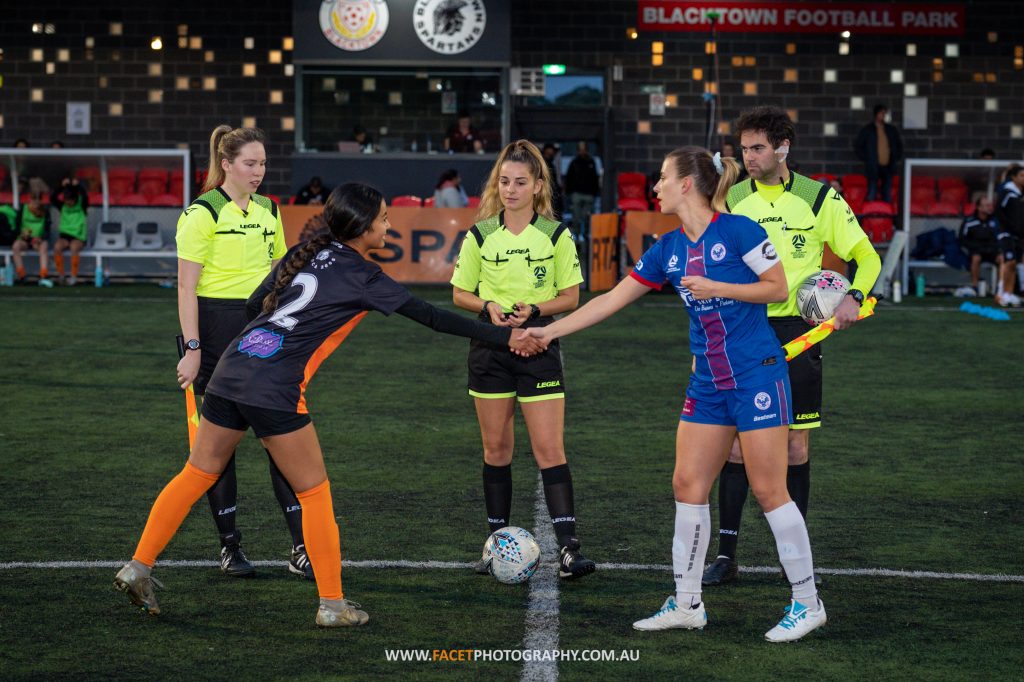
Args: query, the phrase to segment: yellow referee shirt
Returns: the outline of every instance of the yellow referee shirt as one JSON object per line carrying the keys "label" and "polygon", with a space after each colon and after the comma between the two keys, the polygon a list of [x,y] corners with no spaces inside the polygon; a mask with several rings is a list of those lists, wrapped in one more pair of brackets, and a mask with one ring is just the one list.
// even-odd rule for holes
{"label": "yellow referee shirt", "polygon": [[565,225],[534,214],[530,224],[518,235],[513,234],[504,226],[503,212],[473,226],[463,241],[451,284],[466,291],[478,291],[481,298],[498,303],[505,312],[512,311],[512,305],[518,302],[537,303],[554,299],[559,291],[581,283],[583,279],[575,245],[571,233]]}
{"label": "yellow referee shirt", "polygon": [[286,251],[283,225],[277,205],[269,198],[252,193],[247,209],[243,210],[234,203],[223,189],[218,187],[199,196],[182,214],[177,225],[176,240],[178,257],[202,265],[203,269],[197,284],[197,296],[224,299],[247,299],[270,271],[272,261],[281,258]]}
{"label": "yellow referee shirt", "polygon": [[866,293],[870,291],[879,273],[880,265],[876,254],[863,264],[857,255],[874,251],[853,212],[843,198],[830,186],[791,172],[789,180],[785,185],[769,186],[760,185],[752,178],[736,184],[728,191],[727,204],[730,212],[751,218],[765,229],[783,264],[789,289],[789,299],[784,302],[768,304],[768,317],[799,316],[796,295],[800,284],[821,269],[825,243],[843,261],[858,260],[858,271],[852,286]]}

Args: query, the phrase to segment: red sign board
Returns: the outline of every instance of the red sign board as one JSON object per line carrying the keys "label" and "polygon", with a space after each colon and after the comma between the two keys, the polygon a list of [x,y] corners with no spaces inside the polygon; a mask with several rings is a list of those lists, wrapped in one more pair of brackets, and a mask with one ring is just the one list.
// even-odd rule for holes
{"label": "red sign board", "polygon": [[638,0],[638,29],[644,31],[710,31],[712,19],[708,14],[718,14],[716,29],[721,32],[838,33],[844,31],[863,34],[940,35],[955,36],[964,35],[966,4],[875,3],[861,2],[826,4],[799,2],[700,2],[668,0]]}

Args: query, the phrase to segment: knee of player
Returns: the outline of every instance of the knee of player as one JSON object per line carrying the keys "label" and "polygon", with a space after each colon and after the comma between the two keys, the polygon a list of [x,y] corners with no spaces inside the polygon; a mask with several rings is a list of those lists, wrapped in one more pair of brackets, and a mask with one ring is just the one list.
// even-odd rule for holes
{"label": "knee of player", "polygon": [[675,472],[673,476],[672,482],[674,498],[678,502],[690,504],[703,504],[707,503],[708,495],[708,490],[696,480],[686,476],[679,472]]}

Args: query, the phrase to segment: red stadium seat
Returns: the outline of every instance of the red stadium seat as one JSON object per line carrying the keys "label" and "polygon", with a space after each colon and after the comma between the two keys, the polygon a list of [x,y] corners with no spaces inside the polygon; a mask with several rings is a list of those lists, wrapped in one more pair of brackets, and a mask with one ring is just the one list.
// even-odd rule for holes
{"label": "red stadium seat", "polygon": [[859,217],[862,228],[873,243],[886,242],[891,240],[894,230],[894,214],[890,204],[882,201],[871,201],[865,203],[862,208],[862,212]]}
{"label": "red stadium seat", "polygon": [[475,208],[479,207],[481,201],[481,197],[477,196],[469,196],[468,199],[468,208]]}
{"label": "red stadium seat", "polygon": [[401,195],[393,198],[391,204],[392,206],[407,207],[421,207],[423,202],[422,198],[414,195]]}
{"label": "red stadium seat", "polygon": [[81,184],[85,185],[88,192],[101,191],[101,176],[99,166],[86,166],[75,169],[74,173],[74,177],[78,178]]}
{"label": "red stadium seat", "polygon": [[862,203],[866,200],[867,190],[866,185],[846,185],[844,182],[844,196],[848,203]]}
{"label": "red stadium seat", "polygon": [[168,181],[168,172],[163,169],[159,169],[147,168],[140,171],[138,178],[138,192],[147,196],[152,197],[162,194],[167,191]]}
{"label": "red stadium seat", "polygon": [[829,184],[833,181],[837,179],[837,176],[829,173],[818,173],[810,176],[811,179],[821,182],[825,184]]}
{"label": "red stadium seat", "polygon": [[649,211],[649,205],[646,199],[630,198],[620,198],[618,202],[618,209],[621,211]]}
{"label": "red stadium seat", "polygon": [[103,196],[102,192],[98,191],[89,191],[88,196],[89,206],[101,206],[103,201]]}
{"label": "red stadium seat", "polygon": [[844,196],[845,200],[850,207],[853,212],[858,215],[861,214],[864,201],[864,197],[862,196],[854,198],[849,196]]}
{"label": "red stadium seat", "polygon": [[145,195],[138,193],[128,193],[120,195],[115,195],[111,203],[115,205],[126,206],[144,206],[149,205],[149,200]]}
{"label": "red stadium seat", "polygon": [[938,180],[939,197],[941,202],[961,204],[967,201],[969,193],[968,187],[964,181],[959,178],[944,177]]}
{"label": "red stadium seat", "polygon": [[13,193],[9,191],[0,192],[0,204],[7,205],[13,204]]}
{"label": "red stadium seat", "polygon": [[626,199],[642,199],[646,201],[646,189],[647,177],[642,173],[628,172],[626,173],[619,173],[617,177],[617,196],[619,201]]}
{"label": "red stadium seat", "polygon": [[274,194],[264,194],[262,195],[272,200],[277,204],[279,205],[281,204],[281,200],[279,196]]}
{"label": "red stadium seat", "polygon": [[177,194],[164,193],[149,197],[149,206],[157,206],[180,207],[182,206],[182,194]]}
{"label": "red stadium seat", "polygon": [[429,197],[423,200],[423,207],[435,207],[435,198],[433,197]]}
{"label": "red stadium seat", "polygon": [[842,176],[841,180],[844,190],[848,191],[852,187],[860,187],[867,188],[867,180],[865,176],[861,174],[847,174]]}
{"label": "red stadium seat", "polygon": [[965,201],[962,206],[963,215],[967,216],[973,214],[976,208],[975,202]]}
{"label": "red stadium seat", "polygon": [[916,175],[912,176],[911,185],[912,191],[916,188],[929,188],[934,194],[935,184],[935,179],[928,176]]}
{"label": "red stadium seat", "polygon": [[953,202],[939,201],[931,206],[927,215],[931,216],[954,217],[960,217],[962,202]]}

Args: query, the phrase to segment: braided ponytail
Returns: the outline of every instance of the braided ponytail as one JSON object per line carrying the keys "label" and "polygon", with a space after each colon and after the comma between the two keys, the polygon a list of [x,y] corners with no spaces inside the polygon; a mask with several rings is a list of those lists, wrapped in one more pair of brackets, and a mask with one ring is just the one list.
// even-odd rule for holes
{"label": "braided ponytail", "polygon": [[284,262],[279,266],[273,289],[263,300],[262,313],[269,313],[277,308],[279,297],[291,283],[295,276],[313,257],[317,253],[328,246],[334,237],[329,233],[323,233],[311,239],[298,249]]}

